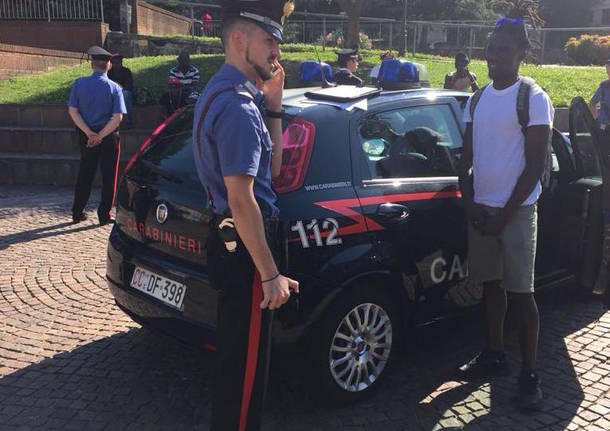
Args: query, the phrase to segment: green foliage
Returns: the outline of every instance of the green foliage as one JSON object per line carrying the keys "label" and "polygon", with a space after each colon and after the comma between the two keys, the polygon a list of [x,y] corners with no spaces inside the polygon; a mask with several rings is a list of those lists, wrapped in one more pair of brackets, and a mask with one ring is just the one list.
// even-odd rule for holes
{"label": "green foliage", "polygon": [[582,27],[591,25],[592,7],[600,0],[540,0],[540,15],[545,22],[547,27],[552,27],[556,28],[565,27]]}
{"label": "green foliage", "polygon": [[582,65],[586,65],[595,64],[600,65],[605,63],[610,53],[610,36],[594,35],[585,34],[577,38],[573,37],[568,40],[565,46],[565,49],[570,58],[576,63]]}
{"label": "green foliage", "polygon": [[[66,103],[74,80],[91,72],[89,64],[84,63],[79,66],[61,67],[45,73],[16,77],[10,80],[0,82],[0,103]],[[575,67],[523,65],[520,72],[533,78],[547,90],[555,106],[567,106],[574,96],[590,97],[600,82],[606,79],[605,70],[599,67]],[[156,103],[166,88],[168,70],[175,65],[175,55],[170,56],[142,57],[124,60],[124,64],[132,70],[138,95],[137,101],[141,103]],[[282,63],[287,73],[286,88],[294,88],[298,86],[298,73],[300,62],[317,58],[312,45],[288,45],[282,45]],[[409,59],[426,65],[431,83],[433,87],[442,87],[445,74],[453,70],[453,58],[449,58],[423,54],[417,54]],[[202,85],[217,71],[224,61],[223,54],[209,55],[192,55],[192,62],[201,72]],[[369,73],[373,66],[379,63],[380,50],[361,50],[363,58],[358,74],[370,84]],[[469,68],[478,75],[480,85],[488,83],[486,64],[481,61],[473,60]],[[333,48],[324,50],[317,47],[321,60],[336,66],[336,54]]]}

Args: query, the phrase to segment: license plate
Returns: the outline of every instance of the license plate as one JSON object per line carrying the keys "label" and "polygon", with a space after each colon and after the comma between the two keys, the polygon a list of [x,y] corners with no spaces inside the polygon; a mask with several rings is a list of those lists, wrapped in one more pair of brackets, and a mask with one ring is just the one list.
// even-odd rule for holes
{"label": "license plate", "polygon": [[130,286],[147,294],[155,298],[172,307],[183,310],[183,302],[186,291],[186,286],[182,284],[139,267],[136,267],[131,280]]}

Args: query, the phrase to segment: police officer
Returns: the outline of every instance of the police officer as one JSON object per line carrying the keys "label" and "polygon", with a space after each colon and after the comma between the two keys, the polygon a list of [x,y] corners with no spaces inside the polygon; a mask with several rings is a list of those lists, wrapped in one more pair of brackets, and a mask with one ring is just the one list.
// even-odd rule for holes
{"label": "police officer", "polygon": [[200,180],[206,191],[209,206],[216,216],[207,243],[207,263],[211,282],[219,291],[217,333],[217,364],[212,409],[211,430],[216,431],[259,430],[260,426],[269,365],[271,326],[274,310],[282,306],[289,298],[291,289],[298,293],[298,282],[281,275],[274,257],[278,212],[275,194],[271,185],[271,177],[279,175],[282,155],[281,107],[285,74],[278,60],[284,18],[295,8],[292,0],[252,0],[248,1],[227,1],[223,6],[222,42],[225,50],[225,64],[210,80],[196,104],[193,129],[195,162]]}
{"label": "police officer", "polygon": [[111,66],[111,53],[97,46],[93,46],[87,51],[91,58],[91,65],[93,72],[90,76],[77,79],[71,89],[68,112],[77,128],[81,157],[72,210],[73,223],[77,223],[87,218],[84,212],[91,190],[91,186],[99,163],[102,171],[102,186],[101,201],[98,208],[98,219],[101,226],[112,221],[110,214],[114,199],[120,151],[120,141],[118,129],[126,110],[121,86],[108,78],[107,73]]}
{"label": "police officer", "polygon": [[342,85],[353,85],[361,87],[365,84],[362,79],[355,75],[358,68],[358,65],[362,58],[356,49],[343,49],[337,52],[338,56],[338,64],[340,68],[335,75],[337,84]]}

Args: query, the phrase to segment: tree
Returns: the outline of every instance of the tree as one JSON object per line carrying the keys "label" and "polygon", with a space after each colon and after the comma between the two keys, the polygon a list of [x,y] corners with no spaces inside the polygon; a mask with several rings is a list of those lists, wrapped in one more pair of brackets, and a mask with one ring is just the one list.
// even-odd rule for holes
{"label": "tree", "polygon": [[363,0],[337,0],[340,4],[342,9],[348,17],[347,25],[345,28],[345,47],[350,48],[359,48],[360,19]]}

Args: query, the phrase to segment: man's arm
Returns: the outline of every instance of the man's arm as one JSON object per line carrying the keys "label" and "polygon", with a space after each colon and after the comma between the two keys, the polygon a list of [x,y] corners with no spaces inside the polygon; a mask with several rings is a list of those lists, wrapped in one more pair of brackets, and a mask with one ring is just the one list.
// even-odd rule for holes
{"label": "man's arm", "polygon": [[[458,173],[460,190],[462,195],[462,199],[468,220],[477,228],[481,226],[487,217],[485,210],[479,205],[474,202],[474,193],[472,169],[473,165],[473,122],[467,122],[461,159],[458,165]],[[469,110],[469,105],[465,108]]]}
{"label": "man's arm", "polygon": [[68,109],[68,112],[71,118],[74,123],[85,135],[89,137],[95,134],[88,126],[83,119],[79,112],[78,108],[70,106]]}
{"label": "man's arm", "polygon": [[601,99],[601,85],[596,91],[592,98],[591,99],[589,104],[589,108],[594,119],[598,119],[599,114],[597,106]]}
{"label": "man's arm", "polygon": [[525,159],[525,167],[516,184],[510,197],[505,206],[499,214],[491,219],[484,227],[485,232],[492,235],[499,234],[514,215],[528,196],[532,193],[543,173],[545,165],[547,147],[550,138],[551,128],[547,125],[538,125],[527,128],[524,151]]}
{"label": "man's arm", "polygon": [[298,292],[298,282],[282,276],[279,272],[267,243],[264,230],[262,214],[254,196],[253,187],[253,177],[246,175],[224,176],[224,181],[228,195],[228,202],[237,231],[261,276],[261,281],[270,280],[263,284],[264,298],[261,308],[275,309],[281,307],[290,297],[290,288]]}

